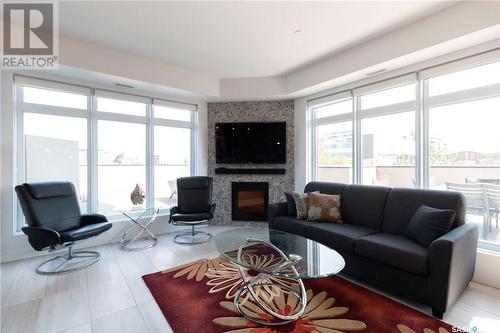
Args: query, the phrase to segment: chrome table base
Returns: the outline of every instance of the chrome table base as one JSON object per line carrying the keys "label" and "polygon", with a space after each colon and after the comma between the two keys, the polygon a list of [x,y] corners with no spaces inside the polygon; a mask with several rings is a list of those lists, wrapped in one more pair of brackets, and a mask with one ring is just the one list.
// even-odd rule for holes
{"label": "chrome table base", "polygon": [[[147,249],[156,246],[157,242],[157,238],[149,229],[154,222],[160,210],[155,208],[154,213],[146,223],[141,224],[140,219],[145,215],[147,211],[144,211],[139,217],[135,218],[131,216],[126,212],[122,212],[122,214],[129,218],[132,223],[127,229],[123,235],[121,241],[121,248],[124,250],[133,251],[137,251]],[[125,239],[131,230],[134,226],[134,225],[139,227],[141,229],[139,233],[130,239]],[[149,244],[143,246],[137,246],[135,247],[131,245],[140,239],[148,241]],[[148,234],[144,237],[140,238],[144,233]]]}
{"label": "chrome table base", "polygon": [[[239,273],[243,282],[243,286],[237,293],[234,300],[234,304],[239,313],[247,319],[260,324],[269,325],[283,325],[295,321],[301,317],[305,310],[307,302],[306,290],[302,281],[299,276],[294,264],[302,259],[298,256],[294,258],[289,258],[278,248],[272,244],[257,239],[249,238],[241,244],[238,250],[238,262],[242,262],[242,250],[250,243],[262,244],[271,248],[279,254],[283,260],[280,264],[275,266],[267,273],[260,273],[256,276],[248,276],[245,272],[243,266],[238,265]],[[261,286],[267,286],[279,288],[283,293],[287,293],[289,297],[296,297],[299,305],[297,310],[293,313],[287,314],[276,312],[266,301],[261,299],[254,289]],[[245,296],[249,293],[257,306],[265,313],[274,317],[274,321],[263,320],[260,318],[255,318],[248,315],[243,309],[245,302],[249,300]],[[292,280],[298,285],[298,290],[284,283],[280,283],[278,279],[274,278],[279,272],[286,272],[287,279]]]}

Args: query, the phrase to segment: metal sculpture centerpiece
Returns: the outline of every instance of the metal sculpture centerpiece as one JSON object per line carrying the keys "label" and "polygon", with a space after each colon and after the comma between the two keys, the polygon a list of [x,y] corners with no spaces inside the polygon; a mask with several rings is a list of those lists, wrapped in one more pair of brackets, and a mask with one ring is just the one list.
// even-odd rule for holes
{"label": "metal sculpture centerpiece", "polygon": [[[255,276],[249,276],[241,265],[237,265],[244,286],[240,288],[234,299],[234,304],[239,313],[249,320],[266,325],[282,325],[296,320],[304,313],[307,303],[306,290],[297,270],[294,265],[303,258],[298,255],[294,255],[288,256],[277,247],[270,243],[253,238],[249,238],[240,245],[238,251],[238,260],[243,262],[242,253],[244,248],[250,245],[262,245],[270,248],[281,256],[280,261],[276,264],[269,267],[269,272],[265,273],[262,272]],[[296,312],[289,314],[285,314],[277,312],[265,301],[263,301],[255,291],[255,286],[260,287],[265,285],[277,287],[283,292],[291,294],[298,299],[300,306]],[[270,314],[278,320],[272,322],[248,316],[242,309],[242,305],[245,301],[245,296],[249,292],[256,304],[266,313]],[[279,281],[275,279],[270,279],[269,277],[281,272],[297,276],[295,280],[299,287],[299,291],[297,291],[290,285]]]}
{"label": "metal sculpture centerpiece", "polygon": [[[313,240],[281,231],[271,229],[249,228],[239,228],[221,232],[214,237],[213,242],[218,252],[236,266],[241,280],[241,286],[234,298],[234,305],[238,312],[248,320],[265,325],[283,325],[296,321],[304,314],[307,304],[306,290],[302,279],[311,279],[334,275],[343,269],[345,262],[341,255],[334,250]],[[255,311],[254,304],[266,315],[258,317],[252,315]],[[284,303],[291,306],[285,311],[279,307]]]}

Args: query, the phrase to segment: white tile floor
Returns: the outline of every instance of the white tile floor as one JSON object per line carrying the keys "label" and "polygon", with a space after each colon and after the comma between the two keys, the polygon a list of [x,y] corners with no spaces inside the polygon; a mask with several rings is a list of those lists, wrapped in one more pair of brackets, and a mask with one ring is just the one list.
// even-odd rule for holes
{"label": "white tile floor", "polygon": [[[172,267],[204,257],[218,255],[210,243],[188,246],[174,244],[173,234],[161,235],[157,247],[138,252],[121,251],[118,244],[103,245],[95,249],[101,253],[101,261],[89,267],[69,274],[53,276],[39,276],[33,270],[42,259],[42,257],[1,264],[1,332],[63,332],[70,333],[107,332],[172,332],[170,328],[141,278],[145,274]],[[446,314],[444,320],[452,324],[462,327],[477,326],[476,332],[500,332],[500,290],[475,283],[471,283],[459,300]],[[211,226],[209,231],[215,234],[227,228]],[[408,304],[424,311],[428,310],[413,304]]]}

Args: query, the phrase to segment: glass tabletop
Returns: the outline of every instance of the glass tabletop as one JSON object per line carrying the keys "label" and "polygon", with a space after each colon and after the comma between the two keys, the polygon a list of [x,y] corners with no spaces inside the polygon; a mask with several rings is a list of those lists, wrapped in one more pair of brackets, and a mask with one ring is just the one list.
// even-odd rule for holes
{"label": "glass tabletop", "polygon": [[159,208],[148,208],[136,207],[138,208],[126,209],[120,210],[122,214],[132,219],[139,219],[143,217],[149,216],[153,216],[159,213]]}
{"label": "glass tabletop", "polygon": [[273,229],[245,228],[236,228],[218,233],[213,239],[213,243],[218,252],[227,259],[243,267],[262,273],[285,278],[308,279],[328,276],[336,274],[344,268],[345,262],[342,256],[334,250],[322,244],[304,237]]}

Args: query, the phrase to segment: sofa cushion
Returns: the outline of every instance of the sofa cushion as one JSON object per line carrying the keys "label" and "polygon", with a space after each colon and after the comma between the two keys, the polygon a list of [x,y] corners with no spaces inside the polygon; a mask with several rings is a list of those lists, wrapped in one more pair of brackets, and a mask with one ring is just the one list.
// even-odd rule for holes
{"label": "sofa cushion", "polygon": [[455,215],[455,211],[447,209],[436,209],[422,204],[416,211],[409,222],[406,232],[406,236],[425,247],[429,247],[432,242],[448,232]]}
{"label": "sofa cushion", "polygon": [[419,244],[405,237],[390,234],[378,233],[362,237],[355,242],[355,253],[362,256],[376,261],[385,264],[416,274],[423,276],[428,276],[427,249]]}
{"label": "sofa cushion", "polygon": [[283,231],[288,232],[302,236],[306,236],[306,227],[310,222],[303,220],[298,219],[295,217],[284,216],[280,216],[274,218],[273,224],[273,228],[279,230]]}
{"label": "sofa cushion", "polygon": [[341,200],[340,195],[323,194],[315,192],[310,192],[308,198],[309,209],[308,212],[308,220],[310,221],[327,222],[342,223],[341,216]]}
{"label": "sofa cushion", "polygon": [[306,235],[309,238],[331,247],[337,250],[354,253],[354,242],[364,236],[379,232],[376,230],[370,229],[353,225],[333,223],[310,222],[307,226]]}
{"label": "sofa cushion", "polygon": [[308,210],[309,206],[308,201],[308,193],[306,193],[292,192],[292,197],[294,198],[296,209],[296,218],[301,219],[306,219],[308,214]]}
{"label": "sofa cushion", "polygon": [[109,222],[102,222],[100,223],[96,223],[83,226],[62,232],[60,232],[60,236],[62,243],[76,241],[96,236],[104,232],[112,227],[112,224]]}
{"label": "sofa cushion", "polygon": [[456,213],[450,229],[454,228],[465,223],[465,199],[461,193],[450,191],[427,190],[421,189],[411,189],[395,188],[390,191],[387,199],[382,228],[382,232],[398,235],[405,235],[408,224],[411,218],[420,205],[425,205],[439,209],[453,209]]}
{"label": "sofa cushion", "polygon": [[348,185],[342,193],[342,203],[341,207],[342,215],[342,219],[344,223],[356,225],[370,229],[381,230],[385,204],[390,188],[377,186]]}

